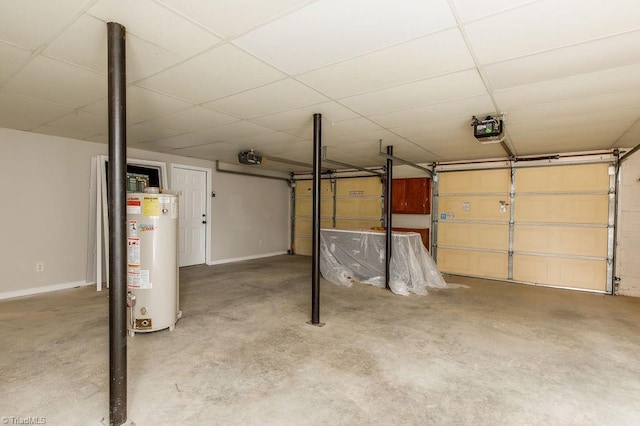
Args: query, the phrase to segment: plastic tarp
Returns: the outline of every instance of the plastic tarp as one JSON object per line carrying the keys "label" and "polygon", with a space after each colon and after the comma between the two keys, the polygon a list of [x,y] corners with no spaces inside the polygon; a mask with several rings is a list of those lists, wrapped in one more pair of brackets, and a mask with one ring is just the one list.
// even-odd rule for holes
{"label": "plastic tarp", "polygon": [[[321,229],[320,236],[320,269],[324,278],[336,284],[350,286],[354,281],[385,288],[385,256],[386,236],[384,232],[368,231],[350,231],[331,229]],[[435,263],[423,245],[420,234],[416,233],[392,232],[392,252],[389,287],[394,294],[407,295],[411,293],[422,295],[427,294],[427,288],[451,288],[444,280]]]}

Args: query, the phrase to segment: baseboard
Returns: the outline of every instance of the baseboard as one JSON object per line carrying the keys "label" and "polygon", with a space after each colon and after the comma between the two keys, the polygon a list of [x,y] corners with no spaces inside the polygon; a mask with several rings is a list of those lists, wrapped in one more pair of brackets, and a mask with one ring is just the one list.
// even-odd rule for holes
{"label": "baseboard", "polygon": [[0,300],[32,295],[67,289],[79,287],[84,286],[95,285],[95,283],[88,282],[84,281],[75,281],[77,282],[72,282],[52,285],[39,287],[28,288],[26,289],[3,292],[0,293]]}
{"label": "baseboard", "polygon": [[224,259],[211,261],[207,262],[207,265],[210,266],[221,264],[230,263],[241,261],[257,259],[261,258],[277,256],[287,254],[287,251],[283,251],[279,252],[275,252],[263,254],[249,256],[234,258]]}

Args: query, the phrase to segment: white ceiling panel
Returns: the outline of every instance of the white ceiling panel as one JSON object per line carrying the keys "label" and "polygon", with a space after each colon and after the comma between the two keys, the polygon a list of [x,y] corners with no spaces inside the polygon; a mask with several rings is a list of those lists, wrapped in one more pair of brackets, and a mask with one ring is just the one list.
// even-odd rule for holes
{"label": "white ceiling panel", "polygon": [[246,119],[262,116],[320,103],[329,100],[325,96],[297,81],[290,79],[286,79],[211,102],[203,105],[204,107]]}
{"label": "white ceiling panel", "polygon": [[[393,46],[379,51],[300,75],[299,79],[335,98],[340,98],[374,90],[454,72],[475,67],[473,60],[458,29],[452,29]],[[407,58],[411,58],[411,65],[407,66],[406,62]]]}
{"label": "white ceiling panel", "polygon": [[640,118],[633,123],[620,137],[616,142],[614,146],[622,148],[632,148],[639,144],[640,144]]}
{"label": "white ceiling panel", "polygon": [[225,141],[231,139],[236,139],[262,135],[267,135],[275,131],[271,129],[248,121],[240,121],[195,133],[196,135],[206,137],[210,142],[221,141]]}
{"label": "white ceiling panel", "polygon": [[137,145],[137,148],[141,149],[156,150],[161,150],[166,151],[170,150],[203,145],[208,143],[205,138],[201,138],[186,134],[182,134],[180,135],[172,136],[165,138],[145,142]]}
{"label": "white ceiling panel", "polygon": [[54,127],[46,125],[42,125],[37,127],[30,130],[32,132],[36,133],[49,135],[53,136],[69,138],[74,139],[81,139],[81,140],[86,138],[86,133],[80,130],[75,129],[68,127],[60,128],[62,127]]}
{"label": "white ceiling panel", "polygon": [[26,60],[30,57],[31,53],[29,50],[22,49],[0,42],[0,85],[22,67]]}
{"label": "white ceiling panel", "polygon": [[150,0],[100,0],[89,9],[88,13],[105,22],[117,22],[125,26],[127,32],[171,51],[179,54],[183,57],[187,57],[203,51],[218,43],[221,39],[181,16]]}
{"label": "white ceiling panel", "polygon": [[51,1],[31,0],[1,0],[0,5],[0,40],[31,50],[34,50],[50,39],[66,25],[72,21],[85,5],[88,0],[61,0]]}
{"label": "white ceiling panel", "polygon": [[493,103],[488,95],[482,95],[469,98],[435,104],[377,115],[371,116],[371,119],[382,126],[391,128],[446,120],[457,117],[467,118],[470,122],[473,115],[480,116],[495,113]]}
{"label": "white ceiling panel", "polygon": [[139,85],[197,103],[207,102],[260,86],[283,78],[284,74],[261,62],[232,45],[223,45],[140,82]]}
{"label": "white ceiling panel", "polygon": [[309,0],[218,0],[214,2],[207,0],[159,0],[163,3],[212,31],[226,38],[239,35],[267,21],[275,18],[305,3],[309,3]]}
{"label": "white ceiling panel", "polygon": [[[202,158],[206,156],[218,153],[231,153],[235,148],[228,144],[222,143],[208,143],[206,144],[176,149],[171,151],[172,154],[181,155],[191,157]],[[233,160],[237,160],[237,158]]]}
{"label": "white ceiling panel", "polygon": [[600,1],[566,0],[560,2],[552,0],[537,2],[500,14],[468,24],[466,30],[472,45],[481,63],[485,64],[566,46],[577,43],[637,29],[640,21],[640,9],[635,0],[614,0]]}
{"label": "white ceiling panel", "polygon": [[615,111],[633,109],[640,105],[640,91],[633,92],[609,94],[600,96],[550,104],[534,106],[510,111],[506,117],[506,125],[508,130],[510,125],[528,121],[545,120],[560,117],[568,119],[577,116],[594,113],[601,113],[604,121],[607,114],[614,114]]}
{"label": "white ceiling panel", "polygon": [[634,31],[629,33],[581,44],[485,66],[484,71],[488,78],[493,89],[500,89],[532,83],[605,70],[640,63],[640,31]]}
{"label": "white ceiling panel", "polygon": [[501,110],[506,111],[530,106],[571,100],[628,91],[640,90],[640,64],[589,74],[584,74],[560,79],[541,82],[524,86],[516,87],[495,92],[494,97]]}
{"label": "white ceiling panel", "polygon": [[134,145],[134,146],[143,142],[151,141],[166,138],[178,134],[178,131],[170,129],[161,128],[146,126],[141,124],[127,125],[127,141],[128,145]]}
{"label": "white ceiling panel", "polygon": [[279,130],[287,130],[305,128],[311,128],[313,121],[313,115],[317,113],[322,114],[323,124],[327,125],[331,123],[357,117],[357,114],[336,102],[326,102],[315,105],[301,108],[293,110],[265,116],[253,119],[251,121]]}
{"label": "white ceiling panel", "polygon": [[15,77],[8,82],[2,90],[6,92],[44,100],[73,107],[78,107],[92,102],[106,96],[107,86],[105,77],[94,72],[42,56],[38,56],[33,60]]}
{"label": "white ceiling panel", "polygon": [[446,0],[434,0],[427,2],[418,2],[411,0],[395,0],[392,8],[387,0],[325,0],[315,2],[288,15],[241,37],[233,42],[289,74],[297,74],[373,51],[407,40],[454,26],[455,22]]}
{"label": "white ceiling panel", "polygon": [[486,94],[486,90],[476,70],[469,70],[417,82],[346,98],[339,101],[362,114],[378,114],[442,102]]}
{"label": "white ceiling panel", "polygon": [[541,0],[484,0],[480,3],[476,0],[453,0],[461,17],[464,23],[475,20],[479,18],[505,11],[511,9],[519,7],[526,4],[535,2]]}
{"label": "white ceiling panel", "polygon": [[80,110],[76,110],[71,113],[51,121],[47,123],[47,126],[65,129],[66,128],[75,130],[83,138],[108,131],[108,122],[103,114],[92,114]]}
{"label": "white ceiling panel", "polygon": [[82,66],[103,74],[107,74],[107,27],[104,22],[87,14],[84,14],[70,26],[50,44],[44,49],[43,54]]}
{"label": "white ceiling panel", "polygon": [[238,151],[252,149],[262,153],[267,156],[272,155],[276,152],[280,152],[287,149],[292,144],[303,141],[303,138],[282,132],[269,133],[271,134],[245,137],[236,139],[232,139],[225,141],[228,143],[237,144],[239,148]]}
{"label": "white ceiling panel", "polygon": [[126,111],[128,123],[135,123],[153,119],[183,110],[192,106],[189,103],[136,86],[131,86],[127,88],[127,109]]}
{"label": "white ceiling panel", "polygon": [[182,132],[195,132],[206,129],[212,128],[239,121],[238,118],[197,106],[167,115],[143,123],[151,126],[160,127],[165,127],[178,130]]}
{"label": "white ceiling panel", "polygon": [[322,130],[323,144],[325,140],[327,144],[331,144],[331,139],[335,137],[352,135],[369,132],[380,130],[382,130],[382,128],[376,124],[364,118],[357,118],[336,122],[323,124]]}
{"label": "white ceiling panel", "polygon": [[0,127],[14,128],[20,130],[28,130],[36,127],[41,124],[45,123],[71,112],[71,108],[65,106],[53,104],[48,102],[23,97],[0,93]]}

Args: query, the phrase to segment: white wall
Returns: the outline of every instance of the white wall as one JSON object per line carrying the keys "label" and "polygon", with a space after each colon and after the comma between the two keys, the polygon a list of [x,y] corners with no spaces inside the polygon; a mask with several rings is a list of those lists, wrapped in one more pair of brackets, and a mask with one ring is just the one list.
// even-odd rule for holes
{"label": "white wall", "polygon": [[[88,253],[94,249],[88,245],[91,157],[107,154],[107,145],[7,129],[0,128],[0,192],[2,199],[0,206],[0,298],[9,297],[67,287],[86,283]],[[209,263],[220,263],[241,258],[249,258],[287,252],[289,244],[289,189],[285,181],[222,174],[214,171],[212,175],[212,186],[217,195],[212,200],[212,224],[211,228],[212,256]],[[128,150],[128,158],[167,162],[168,171],[172,163],[215,169],[214,162],[133,149]],[[44,271],[36,272],[37,262],[45,263]]]}
{"label": "white wall", "polygon": [[640,263],[638,259],[640,255],[640,153],[635,153],[629,159],[622,163],[619,200],[618,233],[618,243],[616,257],[617,270],[616,275],[621,278],[617,294],[640,297]]}

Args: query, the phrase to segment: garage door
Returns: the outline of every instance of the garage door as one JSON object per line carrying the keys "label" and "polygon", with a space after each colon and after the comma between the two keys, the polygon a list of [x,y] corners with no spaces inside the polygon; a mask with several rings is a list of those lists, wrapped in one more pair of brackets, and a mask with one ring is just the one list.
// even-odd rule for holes
{"label": "garage door", "polygon": [[437,258],[439,269],[444,272],[595,291],[607,291],[610,275],[612,205],[610,168],[608,163],[567,165],[490,170],[443,172],[438,174],[437,195]]}
{"label": "garage door", "polygon": [[[383,186],[379,177],[358,177],[356,178],[347,178],[325,179],[321,181],[321,227],[349,230],[364,230],[381,226]],[[296,181],[295,198],[295,253],[302,255],[312,255],[312,180]]]}
{"label": "garage door", "polygon": [[589,290],[605,291],[607,286],[608,234],[609,212],[609,190],[610,182],[608,164],[590,164],[516,169],[515,178],[515,202],[513,258],[513,280]]}
{"label": "garage door", "polygon": [[450,172],[439,173],[437,180],[438,208],[437,245],[437,258],[438,268],[443,272],[501,279],[508,279],[508,261],[510,205],[509,201],[510,185],[510,171],[507,169],[493,170]]}

